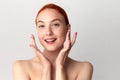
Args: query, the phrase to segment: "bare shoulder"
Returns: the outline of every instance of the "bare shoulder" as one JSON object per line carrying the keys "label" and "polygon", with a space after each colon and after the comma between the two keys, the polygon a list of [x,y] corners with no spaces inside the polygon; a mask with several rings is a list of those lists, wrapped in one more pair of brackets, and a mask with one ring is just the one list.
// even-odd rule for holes
{"label": "bare shoulder", "polygon": [[93,66],[90,62],[86,61],[78,61],[71,59],[70,59],[72,67],[73,65],[74,67],[74,68],[77,74],[76,73],[77,77],[77,80],[91,80],[93,72]]}
{"label": "bare shoulder", "polygon": [[27,74],[28,67],[31,65],[30,62],[30,60],[16,60],[13,65],[13,71],[14,73],[19,72],[25,74]]}
{"label": "bare shoulder", "polygon": [[77,80],[91,80],[92,78],[93,70],[93,66],[90,62],[86,61],[82,62],[78,61],[75,61],[79,68],[77,68],[79,72],[77,78]]}
{"label": "bare shoulder", "polygon": [[29,60],[16,60],[13,65],[13,68],[21,68],[19,67],[24,68],[28,66],[26,65],[30,64],[30,61]]}
{"label": "bare shoulder", "polygon": [[92,71],[93,70],[93,66],[92,63],[88,62],[89,61],[85,61],[83,62],[79,62],[77,63],[81,66],[82,70],[87,70]]}
{"label": "bare shoulder", "polygon": [[31,58],[30,60],[16,60],[13,65],[13,70],[17,70],[18,71],[19,70],[20,72],[20,70],[25,72],[26,71],[27,73],[32,66],[34,62],[34,60],[33,62]]}
{"label": "bare shoulder", "polygon": [[[92,70],[93,68],[93,67],[92,63],[91,63],[87,61],[78,61],[71,59],[70,60],[70,61],[72,64],[73,65],[77,67],[78,67],[78,69],[84,70],[85,69],[86,70],[87,69]],[[81,68],[82,68],[82,69],[81,69]]]}
{"label": "bare shoulder", "polygon": [[34,61],[34,57],[33,59],[25,60],[18,60],[14,62],[13,67],[13,74],[14,80],[30,80],[31,76],[33,77],[37,75],[35,74],[39,73],[37,72],[40,71],[39,74],[41,71],[41,64],[35,60]]}
{"label": "bare shoulder", "polygon": [[27,71],[27,67],[29,63],[29,61],[25,60],[18,60],[14,62],[13,67],[13,72],[14,80],[29,80],[29,77]]}

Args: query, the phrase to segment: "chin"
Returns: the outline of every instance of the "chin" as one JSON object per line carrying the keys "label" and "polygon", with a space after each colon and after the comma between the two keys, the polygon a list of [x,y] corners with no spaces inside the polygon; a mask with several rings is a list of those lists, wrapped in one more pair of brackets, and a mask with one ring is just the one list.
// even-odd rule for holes
{"label": "chin", "polygon": [[61,50],[62,48],[63,47],[56,48],[58,47],[48,47],[43,50],[45,50],[51,52],[57,52]]}

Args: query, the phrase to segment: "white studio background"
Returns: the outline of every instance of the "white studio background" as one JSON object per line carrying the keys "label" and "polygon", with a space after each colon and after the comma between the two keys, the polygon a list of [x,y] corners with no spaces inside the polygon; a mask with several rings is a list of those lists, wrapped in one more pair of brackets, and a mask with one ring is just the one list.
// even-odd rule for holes
{"label": "white studio background", "polygon": [[118,0],[0,0],[0,80],[13,80],[12,75],[12,64],[16,61],[14,60],[23,59],[27,59],[31,58],[35,55],[29,46],[30,40],[29,35],[34,33],[37,38],[35,27],[34,20],[38,10],[41,7],[46,3],[55,3],[61,6],[65,9],[68,14],[72,29],[72,33],[76,31],[78,32],[78,35],[77,40],[75,45],[72,49],[70,55],[73,58],[77,60],[84,61],[89,61],[93,64],[94,68],[94,72],[92,80],[120,80],[120,50],[120,1]]}

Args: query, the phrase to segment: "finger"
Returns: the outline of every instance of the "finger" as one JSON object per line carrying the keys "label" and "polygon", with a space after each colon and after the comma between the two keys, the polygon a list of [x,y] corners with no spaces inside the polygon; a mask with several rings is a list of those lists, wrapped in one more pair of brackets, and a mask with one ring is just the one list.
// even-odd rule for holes
{"label": "finger", "polygon": [[71,32],[70,28],[67,32],[66,36],[66,40],[70,40],[71,39],[70,36]]}
{"label": "finger", "polygon": [[77,32],[75,32],[73,38],[71,42],[71,48],[73,46],[76,40],[77,36]]}
{"label": "finger", "polygon": [[46,59],[39,49],[38,48],[36,44],[34,35],[31,35],[31,42],[30,46],[33,50],[40,60],[40,61],[44,62],[42,61],[46,61]]}
{"label": "finger", "polygon": [[36,41],[35,43],[35,38],[33,34],[31,34],[31,44],[35,46],[37,49]]}
{"label": "finger", "polygon": [[44,65],[48,64],[48,59],[42,54],[40,50],[36,49],[36,47],[35,46],[31,44],[31,46],[30,46],[33,50],[38,58],[42,65]]}
{"label": "finger", "polygon": [[64,54],[62,59],[64,60],[62,62],[64,63],[66,59],[66,58],[68,55],[71,48],[74,44],[76,40],[77,34],[77,33],[76,31],[71,42],[70,38],[70,31],[67,35],[68,39],[69,44],[68,42],[66,51],[63,51]]}
{"label": "finger", "polygon": [[42,53],[38,48],[36,44],[35,38],[33,34],[31,34],[31,42],[30,46],[33,50],[41,63],[43,66],[51,64],[49,62],[49,61]]}
{"label": "finger", "polygon": [[69,29],[66,35],[66,38],[65,43],[63,48],[60,52],[58,56],[56,61],[59,62],[61,63],[59,64],[64,64],[65,61],[67,56],[69,53],[70,48],[71,44],[70,35],[70,31]]}
{"label": "finger", "polygon": [[68,50],[69,52],[70,44],[70,30],[69,30],[66,35],[66,37],[65,44],[63,48],[60,52],[58,56],[58,58],[62,58],[61,59],[65,58],[65,55],[66,57]]}
{"label": "finger", "polygon": [[64,49],[67,50],[70,48],[70,42],[71,44],[70,35],[70,31],[69,29],[66,35],[66,37]]}
{"label": "finger", "polygon": [[31,34],[31,42],[30,46],[36,54],[37,53],[39,52],[37,51],[40,51],[37,46],[36,43],[35,38],[33,34]]}

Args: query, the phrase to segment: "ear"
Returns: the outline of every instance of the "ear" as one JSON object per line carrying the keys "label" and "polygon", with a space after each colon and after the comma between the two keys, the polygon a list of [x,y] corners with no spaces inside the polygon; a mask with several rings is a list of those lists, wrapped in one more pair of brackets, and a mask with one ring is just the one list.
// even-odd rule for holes
{"label": "ear", "polygon": [[67,26],[67,30],[71,30],[71,25],[69,23]]}

